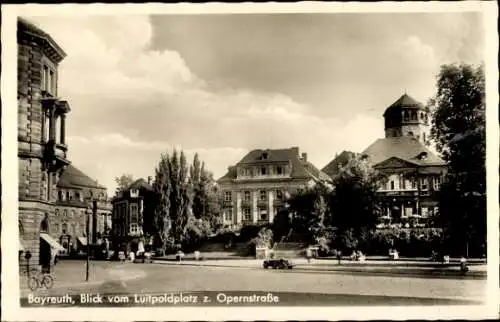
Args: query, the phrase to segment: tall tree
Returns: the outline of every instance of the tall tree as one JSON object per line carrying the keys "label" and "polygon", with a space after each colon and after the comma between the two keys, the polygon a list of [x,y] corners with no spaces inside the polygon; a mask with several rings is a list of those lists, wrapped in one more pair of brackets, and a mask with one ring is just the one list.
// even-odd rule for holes
{"label": "tall tree", "polygon": [[174,150],[169,162],[170,166],[170,178],[172,189],[170,196],[170,208],[171,228],[172,236],[176,244],[181,244],[186,235],[186,229],[191,209],[192,192],[191,185],[188,174],[189,169],[187,163],[184,153],[181,151],[180,156],[176,149]]}
{"label": "tall tree", "polygon": [[161,154],[161,159],[155,171],[155,179],[153,183],[153,187],[156,197],[156,202],[154,216],[154,228],[156,232],[156,236],[159,240],[163,249],[167,246],[169,236],[170,224],[170,197],[172,190],[170,170],[170,162],[168,154],[162,155]]}
{"label": "tall tree", "polygon": [[366,230],[374,229],[380,214],[380,201],[377,195],[377,191],[380,183],[383,179],[383,175],[378,172],[371,167],[368,161],[359,156],[356,156],[348,161],[346,165],[340,169],[340,171],[333,181],[334,185],[334,193],[331,200],[332,224],[338,228],[339,233],[345,239],[359,238]]}
{"label": "tall tree", "polygon": [[486,242],[486,168],[485,164],[486,150],[485,109],[485,84],[484,67],[464,64],[442,65],[437,81],[437,92],[434,98],[430,101],[429,106],[433,112],[431,137],[436,143],[436,147],[449,166],[446,180],[441,189],[440,208],[440,219],[450,240],[450,244],[462,246],[460,250],[462,254],[467,253],[470,244],[473,251],[479,251]]}
{"label": "tall tree", "polygon": [[134,179],[132,175],[130,174],[124,174],[122,175],[114,178],[115,182],[117,185],[116,191],[115,193],[117,194],[121,192],[131,185],[133,183]]}

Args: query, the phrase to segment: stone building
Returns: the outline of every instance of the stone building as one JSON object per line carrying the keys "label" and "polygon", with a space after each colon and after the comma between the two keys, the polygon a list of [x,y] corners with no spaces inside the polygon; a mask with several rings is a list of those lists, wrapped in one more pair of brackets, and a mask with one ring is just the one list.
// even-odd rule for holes
{"label": "stone building", "polygon": [[338,174],[340,169],[346,165],[349,161],[350,160],[356,156],[356,153],[349,151],[343,151],[342,153],[338,154],[336,154],[335,158],[322,169],[322,173],[323,172],[332,178],[333,178]]}
{"label": "stone building", "polygon": [[319,180],[328,179],[328,176],[319,170],[312,164],[308,162],[306,153],[299,154],[299,147],[294,147],[287,149],[269,149],[263,150],[259,149],[251,151],[240,161],[236,165],[228,167],[228,172],[217,181],[222,195],[222,208],[224,225],[237,227],[242,225],[271,223],[278,212],[283,205],[285,196],[315,184]]}
{"label": "stone building", "polygon": [[150,243],[152,241],[149,237],[153,235],[154,204],[154,193],[151,184],[151,177],[148,177],[148,181],[141,178],[135,181],[126,188],[120,191],[112,200],[112,220],[113,222],[112,235],[113,248],[130,251],[137,251],[140,242]]}
{"label": "stone building", "polygon": [[64,58],[66,54],[48,34],[29,22],[20,18],[17,22],[18,68],[18,149],[19,177],[18,188],[20,243],[22,250],[28,251],[32,254],[31,263],[38,264],[40,251],[46,253],[48,246],[58,247],[57,242],[49,238],[47,234],[49,227],[49,214],[53,213],[55,204],[57,200],[57,184],[63,171],[70,163],[66,155],[68,147],[65,138],[65,118],[70,109],[68,102],[58,97],[58,65]]}
{"label": "stone building", "polygon": [[[105,187],[99,184],[71,164],[63,172],[57,184],[57,199],[54,212],[50,219],[50,229],[49,234],[57,240],[66,249],[65,253],[70,253],[73,251],[83,250],[87,243],[87,222],[90,222],[89,239],[92,244],[96,243],[100,237],[105,237],[109,235],[112,225],[112,217],[111,219],[112,208],[107,196],[107,191]],[[93,214],[93,206],[92,201],[97,201],[97,212]]]}
{"label": "stone building", "polygon": [[362,156],[367,157],[373,167],[386,175],[387,180],[381,184],[379,192],[383,199],[384,207],[384,214],[380,219],[380,227],[395,224],[410,227],[431,225],[433,216],[439,212],[437,194],[447,169],[445,162],[427,147],[429,135],[429,112],[422,104],[405,94],[387,108],[384,114],[385,124],[385,138],[378,139],[362,152]]}

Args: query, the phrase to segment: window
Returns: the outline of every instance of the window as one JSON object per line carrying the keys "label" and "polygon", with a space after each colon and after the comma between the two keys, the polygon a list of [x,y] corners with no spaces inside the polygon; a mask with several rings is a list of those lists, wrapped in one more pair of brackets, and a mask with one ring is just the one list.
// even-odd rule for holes
{"label": "window", "polygon": [[70,191],[67,191],[66,194],[66,200],[69,200],[67,201],[71,200],[71,198]]}
{"label": "window", "polygon": [[55,209],[55,216],[58,217],[59,217],[60,214],[59,209]]}
{"label": "window", "polygon": [[441,181],[441,177],[434,177],[433,182],[433,189],[436,190],[440,190]]}
{"label": "window", "polygon": [[246,221],[250,221],[252,220],[251,215],[250,209],[249,207],[245,207],[244,209],[243,207],[243,220]]}
{"label": "window", "polygon": [[69,210],[65,209],[63,211],[63,217],[68,217],[68,211]]}
{"label": "window", "polygon": [[229,208],[228,210],[227,208],[224,214],[225,220],[226,221],[232,222],[233,221],[233,217],[232,208]]}
{"label": "window", "polygon": [[428,178],[421,178],[420,185],[421,190],[423,191],[427,191],[428,189]]}
{"label": "window", "polygon": [[281,166],[277,166],[276,168],[276,172],[278,175],[282,175],[283,171],[282,167]]}
{"label": "window", "polygon": [[411,114],[411,119],[413,120],[417,120],[417,112],[416,111],[412,111]]}
{"label": "window", "polygon": [[55,223],[54,226],[54,231],[55,233],[59,233],[60,226],[59,223]]}
{"label": "window", "polygon": [[265,167],[261,167],[261,175],[267,175],[267,168]]}
{"label": "window", "polygon": [[59,190],[58,193],[58,200],[63,201],[64,197],[64,195],[63,191]]}
{"label": "window", "polygon": [[417,180],[411,180],[412,185],[412,189],[417,189]]}
{"label": "window", "polygon": [[404,122],[405,121],[409,121],[409,116],[408,111],[405,110],[403,113]]}
{"label": "window", "polygon": [[231,202],[232,196],[232,195],[230,191],[228,191],[224,193],[224,200],[229,202],[230,200]]}
{"label": "window", "polygon": [[130,222],[132,223],[136,223],[138,220],[138,208],[137,204],[131,204],[130,207]]}
{"label": "window", "polygon": [[250,191],[245,191],[244,194],[244,201],[250,201]]}
{"label": "window", "polygon": [[267,212],[266,208],[259,208],[259,219],[262,221],[264,221],[268,219]]}
{"label": "window", "polygon": [[130,223],[130,233],[133,234],[137,234],[139,232],[139,228],[137,224],[136,223],[132,223],[131,225]]}
{"label": "window", "polygon": [[77,200],[82,201],[81,198],[80,192],[75,192],[75,197]]}
{"label": "window", "polygon": [[283,199],[283,192],[281,190],[277,190],[276,193],[276,199],[281,200]]}
{"label": "window", "polygon": [[66,234],[68,230],[68,226],[67,223],[63,223],[62,226],[62,234]]}
{"label": "window", "polygon": [[260,193],[260,200],[262,201],[266,201],[267,197],[267,192],[265,190],[261,190]]}
{"label": "window", "polygon": [[391,180],[390,183],[390,190],[394,190],[395,189],[395,185],[394,181]]}
{"label": "window", "polygon": [[421,214],[423,217],[427,217],[429,215],[429,211],[427,210],[430,210],[426,207],[422,207],[421,210]]}

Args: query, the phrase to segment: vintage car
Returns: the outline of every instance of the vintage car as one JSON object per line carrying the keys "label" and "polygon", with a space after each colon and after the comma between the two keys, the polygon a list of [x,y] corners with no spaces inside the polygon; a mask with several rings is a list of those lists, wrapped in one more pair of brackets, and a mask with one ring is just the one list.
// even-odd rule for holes
{"label": "vintage car", "polygon": [[266,268],[281,269],[292,269],[293,267],[292,263],[289,260],[285,259],[268,259],[263,262],[263,268],[268,269]]}

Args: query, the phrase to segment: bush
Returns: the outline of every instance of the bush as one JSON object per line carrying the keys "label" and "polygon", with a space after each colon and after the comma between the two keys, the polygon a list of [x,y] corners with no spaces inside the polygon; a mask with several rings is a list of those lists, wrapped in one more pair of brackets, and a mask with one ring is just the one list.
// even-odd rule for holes
{"label": "bush", "polygon": [[261,229],[265,228],[269,225],[246,225],[241,228],[240,233],[237,239],[237,242],[247,242],[251,240],[256,237],[261,230]]}

